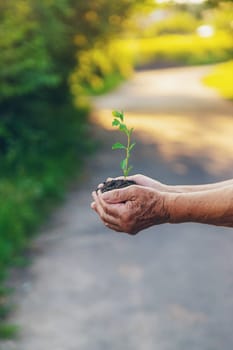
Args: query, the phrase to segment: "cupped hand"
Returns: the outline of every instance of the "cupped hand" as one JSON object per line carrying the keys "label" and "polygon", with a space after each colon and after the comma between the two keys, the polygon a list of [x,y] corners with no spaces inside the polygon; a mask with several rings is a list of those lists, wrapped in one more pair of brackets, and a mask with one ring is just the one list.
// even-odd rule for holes
{"label": "cupped hand", "polygon": [[92,193],[94,201],[91,206],[97,213],[106,226],[116,231],[128,233],[133,235],[146,228],[155,225],[167,222],[169,217],[166,205],[166,194],[149,187],[134,185],[118,190],[109,191],[102,194],[100,191]]}

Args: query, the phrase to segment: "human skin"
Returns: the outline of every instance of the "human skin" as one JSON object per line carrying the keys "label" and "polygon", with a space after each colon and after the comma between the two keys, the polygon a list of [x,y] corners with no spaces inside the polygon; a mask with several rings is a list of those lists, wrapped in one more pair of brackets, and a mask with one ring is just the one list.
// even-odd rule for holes
{"label": "human skin", "polygon": [[131,234],[135,234],[142,230],[151,226],[166,223],[175,223],[192,222],[222,226],[233,227],[233,179],[212,184],[188,186],[168,186],[143,175],[135,175],[127,178],[136,182],[137,184],[126,188],[103,193],[99,190],[93,193],[93,200],[91,206],[97,213],[106,226],[118,232],[125,232]]}

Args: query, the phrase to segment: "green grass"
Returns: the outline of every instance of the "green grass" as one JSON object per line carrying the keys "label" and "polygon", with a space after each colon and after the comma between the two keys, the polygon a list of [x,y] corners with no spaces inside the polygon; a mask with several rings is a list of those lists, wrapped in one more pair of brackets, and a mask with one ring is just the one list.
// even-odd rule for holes
{"label": "green grass", "polygon": [[17,337],[19,332],[19,327],[17,325],[9,324],[4,324],[0,325],[0,339],[7,340],[12,339]]}
{"label": "green grass", "polygon": [[33,114],[28,108],[21,114],[13,115],[12,120],[5,118],[3,112],[0,121],[0,130],[4,131],[0,136],[0,143],[5,146],[5,152],[0,153],[1,168],[0,173],[0,338],[10,338],[15,336],[18,327],[6,323],[8,315],[11,311],[11,307],[9,299],[9,292],[5,287],[8,269],[12,266],[24,266],[28,261],[22,257],[31,239],[35,234],[39,226],[49,214],[58,201],[62,199],[70,180],[81,172],[83,162],[90,150],[92,145],[86,132],[88,110],[76,110],[69,104],[43,106],[41,102]]}
{"label": "green grass", "polygon": [[228,99],[233,100],[233,85],[232,81],[233,73],[233,60],[230,61],[225,63],[223,63],[218,65],[214,67],[211,73],[203,79],[203,81],[207,86],[215,88],[223,97]]}

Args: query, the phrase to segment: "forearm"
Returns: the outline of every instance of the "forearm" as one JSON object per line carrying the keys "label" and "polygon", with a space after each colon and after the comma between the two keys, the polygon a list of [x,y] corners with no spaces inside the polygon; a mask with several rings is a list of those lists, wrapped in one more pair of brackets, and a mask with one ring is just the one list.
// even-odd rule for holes
{"label": "forearm", "polygon": [[169,215],[169,222],[172,223],[193,222],[209,224],[222,226],[233,227],[233,185],[231,186],[226,186],[222,188],[213,189],[208,191],[203,191],[191,193],[174,193],[168,194],[167,204]]}
{"label": "forearm", "polygon": [[195,192],[206,191],[223,188],[224,187],[233,185],[233,179],[231,179],[229,180],[223,181],[215,183],[200,185],[183,185],[171,186],[167,185],[166,188],[167,191],[173,193],[186,193]]}

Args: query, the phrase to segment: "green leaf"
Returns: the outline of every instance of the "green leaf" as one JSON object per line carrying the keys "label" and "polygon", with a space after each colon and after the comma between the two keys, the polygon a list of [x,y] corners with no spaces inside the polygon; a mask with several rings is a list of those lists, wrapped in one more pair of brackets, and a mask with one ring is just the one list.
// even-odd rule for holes
{"label": "green leaf", "polygon": [[119,142],[115,143],[112,147],[112,149],[125,149],[126,147],[122,144]]}
{"label": "green leaf", "polygon": [[124,120],[124,113],[122,112],[116,111],[116,110],[112,112],[113,116],[120,119],[123,123]]}
{"label": "green leaf", "polygon": [[135,142],[131,144],[129,148],[130,151],[133,149],[136,144]]}
{"label": "green leaf", "polygon": [[121,168],[123,171],[126,170],[127,162],[127,160],[125,159],[123,160],[122,160],[120,164]]}
{"label": "green leaf", "polygon": [[129,131],[130,137],[133,132],[134,128],[131,128]]}
{"label": "green leaf", "polygon": [[120,125],[120,121],[116,119],[115,118],[112,122],[112,126],[119,126]]}
{"label": "green leaf", "polygon": [[127,134],[128,134],[128,130],[126,126],[126,125],[121,123],[119,127],[120,131],[125,132]]}

